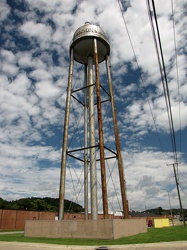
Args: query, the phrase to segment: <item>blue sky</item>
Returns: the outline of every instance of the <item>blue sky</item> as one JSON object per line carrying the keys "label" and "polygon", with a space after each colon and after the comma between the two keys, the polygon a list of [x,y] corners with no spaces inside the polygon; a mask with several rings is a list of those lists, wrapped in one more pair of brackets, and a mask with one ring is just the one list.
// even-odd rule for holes
{"label": "blue sky", "polygon": [[[45,197],[58,197],[60,172],[61,150],[69,59],[69,45],[75,31],[87,21],[99,24],[106,33],[110,43],[111,54],[110,56],[121,144],[129,205],[130,210],[138,210],[161,206],[169,209],[168,194],[169,190],[172,207],[179,207],[179,205],[172,166],[173,158],[166,107],[157,59],[147,10],[146,1],[123,1],[124,15],[138,63],[139,69],[134,59],[134,55],[119,7],[118,1],[113,0],[79,1],[58,0],[48,1],[39,0],[11,1],[0,0],[0,24],[1,28],[0,45],[0,112],[1,116],[0,123],[0,172],[1,176],[0,195],[3,199],[10,200],[26,197],[36,196]],[[186,73],[186,4],[184,0],[173,0],[177,56],[177,68],[175,50],[171,0],[155,1],[168,80],[177,146],[177,150],[179,162],[178,175],[183,206],[187,208],[187,149],[186,145],[187,129],[187,96]],[[75,193],[71,180],[75,178],[74,185],[80,186],[77,190],[82,190],[81,182],[83,178],[81,166],[77,165],[75,171],[71,164],[67,172],[67,189],[66,198],[74,200],[82,204],[83,200],[82,195]],[[109,163],[109,168],[113,169],[113,180],[108,177],[109,210],[119,210],[118,203],[117,171],[112,168],[117,164],[113,161]],[[75,113],[71,117],[72,124],[79,122],[80,132],[83,127],[83,120],[77,116],[82,114],[76,104],[72,104]],[[81,79],[83,72],[82,65],[76,63],[74,77],[75,87],[81,84]],[[108,124],[104,126],[107,136],[105,136],[106,143],[112,144],[111,131],[112,127]],[[104,107],[104,120],[109,116],[108,109]],[[70,135],[75,139],[75,129],[71,126]],[[101,64],[101,76],[105,66]],[[116,182],[116,189],[112,184]]]}

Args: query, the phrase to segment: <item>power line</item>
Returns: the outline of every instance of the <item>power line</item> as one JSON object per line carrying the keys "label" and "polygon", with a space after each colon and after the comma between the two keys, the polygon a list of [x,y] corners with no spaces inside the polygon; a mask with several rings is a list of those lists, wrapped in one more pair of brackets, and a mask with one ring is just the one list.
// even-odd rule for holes
{"label": "power line", "polygon": [[181,153],[181,117],[180,102],[180,84],[179,77],[178,64],[177,49],[176,38],[175,25],[174,10],[173,0],[171,0],[172,15],[173,27],[174,44],[175,48],[175,58],[176,70],[176,74],[178,89],[178,93],[179,109],[179,127],[180,131],[179,140],[179,150]]}
{"label": "power line", "polygon": [[[152,118],[158,140],[162,154],[163,154],[163,158],[164,158],[166,164],[166,159],[161,142],[160,138],[156,124],[154,115],[153,114],[153,113],[149,99],[147,91],[145,86],[144,81],[141,74],[140,75],[140,79],[141,85],[146,95],[146,99],[148,103]],[[123,14],[123,8],[121,4],[121,0],[118,0],[118,2],[120,10],[122,17],[127,33],[130,43],[133,53],[135,61],[137,65],[137,68],[141,69],[140,68],[137,57],[135,51],[130,34],[127,26],[125,18]]]}
{"label": "power line", "polygon": [[[147,4],[149,12],[150,19],[153,33],[154,33],[154,38],[157,55],[159,62],[159,66],[160,68],[162,81],[167,110],[169,122],[170,133],[172,145],[174,159],[173,168],[176,184],[178,195],[180,207],[180,214],[183,218],[184,225],[185,227],[185,223],[183,210],[182,203],[180,195],[178,178],[177,177],[175,166],[178,168],[177,154],[176,145],[175,134],[171,106],[169,90],[168,85],[167,77],[164,59],[161,41],[160,35],[157,18],[156,10],[154,2],[154,0],[152,0],[152,12],[151,14],[151,10],[149,0],[147,0]],[[156,28],[157,36],[156,38],[156,35],[152,18],[152,13],[153,13]],[[157,43],[157,39],[158,41],[158,46]]]}
{"label": "power line", "polygon": [[[148,11],[152,28],[155,45],[156,50],[158,59],[161,76],[162,83],[164,92],[164,96],[165,98],[169,125],[171,141],[173,153],[174,163],[177,164],[178,162],[177,152],[176,145],[175,132],[174,128],[173,117],[171,107],[170,95],[169,90],[167,77],[165,64],[162,47],[161,40],[158,23],[157,18],[156,8],[155,7],[154,0],[152,0],[152,11],[151,9],[149,0],[147,0]],[[156,33],[155,30],[153,22],[152,15],[153,13],[156,29]]]}

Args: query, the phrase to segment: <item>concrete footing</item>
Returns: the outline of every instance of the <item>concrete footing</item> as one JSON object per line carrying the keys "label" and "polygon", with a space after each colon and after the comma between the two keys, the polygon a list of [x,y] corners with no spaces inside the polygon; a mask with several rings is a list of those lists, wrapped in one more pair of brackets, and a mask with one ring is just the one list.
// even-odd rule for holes
{"label": "concrete footing", "polygon": [[25,222],[25,229],[24,234],[25,236],[34,237],[60,238],[78,238],[101,239],[115,239],[142,233],[147,232],[146,218],[140,219],[117,219],[111,220],[107,219],[99,220],[63,220],[59,221],[43,220],[29,220]]}

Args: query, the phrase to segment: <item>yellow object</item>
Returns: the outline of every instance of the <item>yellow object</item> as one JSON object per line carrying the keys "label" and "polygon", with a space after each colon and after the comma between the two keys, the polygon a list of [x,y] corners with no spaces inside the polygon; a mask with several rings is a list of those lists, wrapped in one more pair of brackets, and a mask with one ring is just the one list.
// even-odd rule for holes
{"label": "yellow object", "polygon": [[169,219],[167,218],[163,218],[161,219],[154,219],[154,227],[157,228],[169,227]]}

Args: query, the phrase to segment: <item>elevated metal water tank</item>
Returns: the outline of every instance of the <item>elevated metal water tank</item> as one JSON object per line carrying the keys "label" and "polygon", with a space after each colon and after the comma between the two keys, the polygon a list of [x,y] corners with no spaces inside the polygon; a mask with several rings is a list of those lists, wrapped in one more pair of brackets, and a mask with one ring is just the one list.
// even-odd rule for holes
{"label": "elevated metal water tank", "polygon": [[93,41],[95,37],[97,39],[98,59],[99,63],[105,60],[106,56],[110,54],[110,47],[105,32],[97,25],[91,24],[87,22],[86,23],[75,31],[73,38],[70,45],[70,49],[73,48],[74,52],[74,60],[75,60],[80,63],[83,64],[87,63],[87,60],[88,56],[94,56],[94,48]]}

